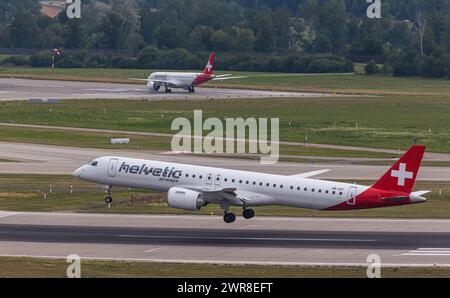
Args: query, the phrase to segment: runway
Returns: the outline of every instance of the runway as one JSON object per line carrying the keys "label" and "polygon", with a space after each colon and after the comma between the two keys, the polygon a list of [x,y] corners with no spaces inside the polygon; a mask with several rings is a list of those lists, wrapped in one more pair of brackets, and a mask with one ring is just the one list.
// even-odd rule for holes
{"label": "runway", "polygon": [[[0,162],[0,173],[27,174],[64,174],[69,175],[80,166],[98,157],[114,155],[145,159],[198,165],[277,174],[284,175],[292,175],[322,169],[330,169],[331,171],[320,176],[323,179],[377,179],[388,170],[388,166],[340,164],[322,164],[279,162],[274,165],[264,165],[256,160],[227,158],[211,158],[200,156],[166,154],[165,152],[95,149],[18,143],[0,142],[0,159],[12,160],[14,162]],[[418,179],[425,181],[450,181],[450,168],[442,167],[421,167]]]}
{"label": "runway", "polygon": [[132,260],[154,262],[261,264],[351,266],[367,266],[367,257],[372,254],[378,254],[381,258],[383,266],[450,266],[450,220],[416,220],[293,218],[256,218],[250,221],[239,218],[235,224],[229,225],[223,223],[220,217],[210,216],[119,215],[75,214],[51,213],[28,213],[0,212],[0,256],[20,256],[64,258],[71,254],[77,254],[86,259]]}
{"label": "runway", "polygon": [[321,93],[311,93],[289,92],[267,91],[235,89],[205,88],[197,88],[196,94],[189,94],[187,91],[179,89],[173,89],[173,93],[169,94],[162,92],[158,93],[150,92],[145,85],[104,83],[75,82],[71,81],[28,80],[28,79],[0,79],[0,101],[7,101],[37,99],[111,99],[148,100],[179,100],[224,99],[255,98],[292,97],[313,97],[340,96]]}

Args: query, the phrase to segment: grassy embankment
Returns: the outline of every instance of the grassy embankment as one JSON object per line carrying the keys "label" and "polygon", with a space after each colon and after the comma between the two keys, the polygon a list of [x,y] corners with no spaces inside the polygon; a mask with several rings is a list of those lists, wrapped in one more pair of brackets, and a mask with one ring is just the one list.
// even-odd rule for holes
{"label": "grassy embankment", "polygon": [[[312,267],[278,266],[232,265],[200,264],[176,264],[111,261],[82,260],[81,267],[83,278],[97,278],[101,277],[108,278],[131,277],[140,278],[145,277],[149,278],[176,277],[184,278],[188,277],[205,278],[277,278],[281,277],[290,278],[331,278],[335,277],[346,278],[366,278],[366,268],[338,267]],[[28,277],[33,278],[65,278],[68,263],[63,260],[24,258],[0,257],[0,278]],[[380,272],[384,278],[441,278],[450,276],[450,269],[446,268],[385,268]]]}
{"label": "grassy embankment", "polygon": [[[220,119],[241,117],[246,118],[256,116],[270,118],[275,117],[280,118],[280,140],[285,141],[303,142],[306,136],[309,143],[316,143],[397,149],[407,149],[415,140],[428,146],[428,151],[450,153],[450,96],[425,97],[421,96],[391,96],[360,98],[335,98],[256,100],[166,101],[136,101],[132,104],[125,100],[109,100],[67,101],[54,105],[32,105],[26,102],[0,102],[0,122],[121,130],[147,132],[176,133],[170,130],[172,121],[179,116],[193,119],[193,109],[203,109],[203,119],[216,116]],[[9,130],[2,127],[0,131],[0,140],[38,142],[67,145],[74,144],[103,146],[110,134],[103,137],[72,134],[73,138],[56,133],[41,133],[28,130],[16,129]],[[167,140],[154,139],[154,149],[167,148]],[[325,155],[334,156],[331,152],[320,152],[316,155]],[[135,137],[137,143],[130,145],[135,148],[139,145],[139,138]],[[285,148],[287,152],[304,149]],[[342,152],[337,156],[345,156]],[[368,157],[376,156],[363,154]]]}

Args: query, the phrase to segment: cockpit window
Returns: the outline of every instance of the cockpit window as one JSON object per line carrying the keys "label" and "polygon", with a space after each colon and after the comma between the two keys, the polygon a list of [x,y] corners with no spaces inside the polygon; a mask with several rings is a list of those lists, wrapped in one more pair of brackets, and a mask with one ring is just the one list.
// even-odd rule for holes
{"label": "cockpit window", "polygon": [[98,166],[98,162],[96,161],[94,161],[90,163],[90,166],[97,167]]}

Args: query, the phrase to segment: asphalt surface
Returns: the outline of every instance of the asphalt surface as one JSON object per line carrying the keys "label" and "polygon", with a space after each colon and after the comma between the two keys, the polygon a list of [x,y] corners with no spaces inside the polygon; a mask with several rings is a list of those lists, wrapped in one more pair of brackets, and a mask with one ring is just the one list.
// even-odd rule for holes
{"label": "asphalt surface", "polygon": [[0,256],[21,256],[63,258],[71,254],[77,254],[86,259],[116,259],[158,262],[227,263],[254,264],[307,265],[366,266],[367,256],[378,253],[384,266],[450,266],[450,220],[412,220],[293,218],[256,218],[252,220],[239,219],[235,224],[224,224],[220,217],[212,216],[112,215],[45,213],[28,213],[0,212]]}
{"label": "asphalt surface", "polygon": [[144,229],[140,228],[117,228],[73,226],[75,227],[57,226],[27,225],[0,225],[0,241],[46,242],[55,243],[113,244],[150,245],[191,245],[228,247],[239,246],[298,248],[332,248],[336,249],[345,248],[384,249],[414,249],[418,247],[450,247],[450,233],[421,233],[357,232],[292,231],[274,230],[270,231],[244,230],[206,229],[201,230],[180,228],[179,229],[161,228]]}
{"label": "asphalt surface", "polygon": [[[87,148],[65,147],[19,143],[0,142],[0,159],[12,160],[14,162],[0,162],[0,173],[31,174],[72,174],[75,169],[88,162],[98,157],[112,155],[180,163],[258,172],[286,175],[291,175],[323,169],[330,169],[331,171],[320,176],[321,179],[378,179],[388,170],[388,166],[338,164],[329,164],[323,163],[319,164],[284,162],[279,162],[274,165],[265,165],[256,160],[225,158],[212,158],[163,152],[93,149]],[[444,167],[422,167],[419,172],[418,179],[426,181],[450,181],[450,168]]]}
{"label": "asphalt surface", "polygon": [[304,97],[315,97],[340,96],[331,94],[317,93],[284,92],[234,89],[206,88],[197,88],[195,94],[191,94],[184,90],[180,89],[173,89],[171,94],[159,93],[150,92],[145,85],[127,84],[99,83],[64,81],[34,80],[19,79],[0,79],[0,101],[26,100],[33,99],[119,99],[140,100],[144,99],[149,100],[185,100],[243,98]]}

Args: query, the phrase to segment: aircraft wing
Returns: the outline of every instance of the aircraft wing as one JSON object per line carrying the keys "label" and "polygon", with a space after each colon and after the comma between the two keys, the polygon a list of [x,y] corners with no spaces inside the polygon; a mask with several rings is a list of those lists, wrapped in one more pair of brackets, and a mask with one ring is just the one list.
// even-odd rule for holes
{"label": "aircraft wing", "polygon": [[237,188],[231,188],[213,189],[209,189],[205,187],[198,187],[184,186],[180,186],[183,188],[202,193],[205,199],[210,202],[214,202],[221,201],[225,199],[233,199],[238,195],[235,193],[236,189]]}
{"label": "aircraft wing", "polygon": [[128,78],[128,80],[137,81],[144,81],[148,82],[150,80],[146,79],[134,78]]}
{"label": "aircraft wing", "polygon": [[329,169],[323,169],[325,170],[321,170],[309,172],[301,174],[293,175],[292,176],[292,177],[305,178],[309,178],[321,175],[330,171]]}
{"label": "aircraft wing", "polygon": [[225,80],[240,79],[248,78],[249,77],[241,76],[235,77],[223,76],[219,76],[214,78],[213,77],[212,81],[221,81]]}
{"label": "aircraft wing", "polygon": [[140,81],[151,82],[158,83],[158,84],[170,87],[178,86],[179,82],[166,80],[162,80],[148,79],[130,78],[127,80]]}
{"label": "aircraft wing", "polygon": [[188,189],[194,191],[196,191],[203,194],[203,198],[208,202],[217,204],[226,203],[237,205],[256,205],[262,202],[273,201],[273,198],[263,194],[252,192],[247,191],[243,192],[238,190],[235,188],[209,189],[207,187],[185,186],[179,186],[182,188]]}

